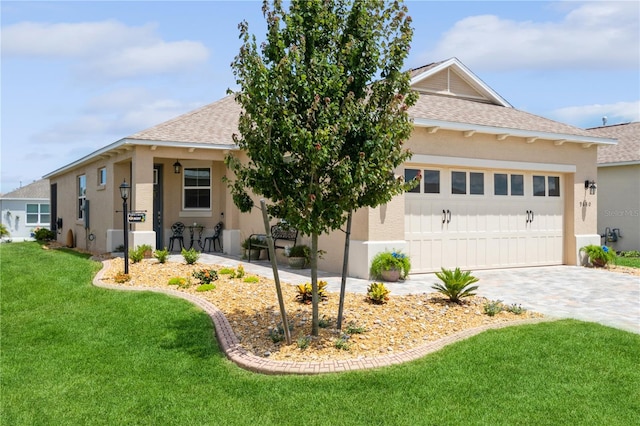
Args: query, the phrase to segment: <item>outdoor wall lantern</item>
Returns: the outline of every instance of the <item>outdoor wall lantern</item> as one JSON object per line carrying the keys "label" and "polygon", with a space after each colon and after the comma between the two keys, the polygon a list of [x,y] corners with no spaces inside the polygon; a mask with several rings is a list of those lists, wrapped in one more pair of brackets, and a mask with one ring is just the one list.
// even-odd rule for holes
{"label": "outdoor wall lantern", "polygon": [[591,180],[592,181],[586,180],[585,181],[585,190],[588,189],[589,189],[589,191],[590,195],[594,195],[596,193],[596,189],[597,189],[595,181]]}
{"label": "outdoor wall lantern", "polygon": [[175,175],[176,174],[180,174],[181,172],[182,165],[181,164],[177,159],[176,161],[173,165]]}
{"label": "outdoor wall lantern", "polygon": [[130,187],[127,183],[125,179],[119,188],[121,197],[123,201],[123,225],[124,247],[124,273],[127,274],[129,273],[128,250],[128,224],[127,201],[130,196]]}

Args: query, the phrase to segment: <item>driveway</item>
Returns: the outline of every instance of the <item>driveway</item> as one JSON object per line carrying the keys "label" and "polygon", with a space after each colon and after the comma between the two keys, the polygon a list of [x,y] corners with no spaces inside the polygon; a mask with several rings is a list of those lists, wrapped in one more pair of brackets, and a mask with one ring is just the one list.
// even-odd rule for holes
{"label": "driveway", "polygon": [[[507,304],[519,303],[523,307],[555,318],[570,318],[598,323],[640,334],[640,277],[606,270],[564,265],[554,266],[473,271],[473,274],[479,278],[477,294],[493,300],[499,299]],[[431,285],[439,281],[434,274],[414,274],[405,282],[386,284],[392,295],[432,293]],[[273,277],[270,263],[266,261],[254,261],[250,263],[232,257],[203,254],[199,262],[232,266],[242,263],[246,271],[268,277]],[[281,282],[295,284],[309,281],[310,270],[295,270],[279,265],[280,269],[279,274]],[[370,281],[350,277],[347,281],[347,291],[365,294]],[[333,274],[319,272],[319,278],[328,281],[327,291],[340,291],[340,277]]]}

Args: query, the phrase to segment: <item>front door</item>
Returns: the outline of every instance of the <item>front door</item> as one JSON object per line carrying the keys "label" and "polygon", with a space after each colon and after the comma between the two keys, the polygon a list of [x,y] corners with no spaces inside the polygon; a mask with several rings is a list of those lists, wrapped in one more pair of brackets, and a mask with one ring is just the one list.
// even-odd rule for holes
{"label": "front door", "polygon": [[153,180],[154,178],[153,193],[153,227],[156,237],[156,249],[164,249],[163,224],[163,219],[162,215],[163,207],[163,172],[162,174],[163,166],[159,164],[154,164],[154,173]]}

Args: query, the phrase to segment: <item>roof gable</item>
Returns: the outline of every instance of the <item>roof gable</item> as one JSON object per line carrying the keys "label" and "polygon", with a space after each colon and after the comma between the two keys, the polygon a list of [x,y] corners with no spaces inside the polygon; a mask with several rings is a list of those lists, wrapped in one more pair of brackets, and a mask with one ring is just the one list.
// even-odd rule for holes
{"label": "roof gable", "polygon": [[456,58],[452,58],[444,61],[427,65],[410,71],[411,81],[410,83],[412,88],[422,94],[430,94],[470,100],[478,102],[488,103],[506,107],[512,107],[509,103],[474,74],[461,62]]}

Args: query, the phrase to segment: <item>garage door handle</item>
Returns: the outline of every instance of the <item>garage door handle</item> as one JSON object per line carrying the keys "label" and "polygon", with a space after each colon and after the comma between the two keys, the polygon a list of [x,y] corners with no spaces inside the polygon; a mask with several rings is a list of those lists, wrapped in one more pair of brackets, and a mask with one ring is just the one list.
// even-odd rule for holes
{"label": "garage door handle", "polygon": [[443,225],[446,221],[446,212],[443,208],[442,213],[442,223]]}
{"label": "garage door handle", "polygon": [[531,214],[530,210],[526,210],[526,223],[529,223],[530,221],[530,212]]}
{"label": "garage door handle", "polygon": [[534,216],[535,218],[534,213],[534,211],[532,210],[529,212],[531,213],[531,217],[530,222],[533,222],[534,220]]}
{"label": "garage door handle", "polygon": [[450,223],[451,219],[451,211],[447,209],[447,223]]}

